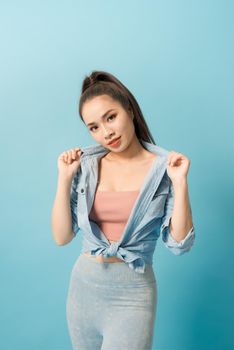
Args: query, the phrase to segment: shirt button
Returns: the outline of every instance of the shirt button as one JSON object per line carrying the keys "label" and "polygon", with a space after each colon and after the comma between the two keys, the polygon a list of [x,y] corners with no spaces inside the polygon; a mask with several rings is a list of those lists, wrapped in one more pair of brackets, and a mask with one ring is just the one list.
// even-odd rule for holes
{"label": "shirt button", "polygon": [[85,192],[84,191],[83,187],[81,190],[81,193]]}

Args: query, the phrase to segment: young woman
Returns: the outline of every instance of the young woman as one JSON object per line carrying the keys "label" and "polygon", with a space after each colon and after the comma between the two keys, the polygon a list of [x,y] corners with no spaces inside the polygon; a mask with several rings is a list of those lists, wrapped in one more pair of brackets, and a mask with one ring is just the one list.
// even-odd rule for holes
{"label": "young woman", "polygon": [[144,119],[138,103],[129,90],[112,74],[101,71],[93,71],[91,75],[84,79],[79,105],[79,112],[83,122],[98,145],[71,149],[64,152],[58,157],[58,186],[52,213],[52,229],[56,244],[63,245],[71,241],[79,230],[83,233],[83,244],[82,251],[72,270],[66,306],[68,326],[72,344],[74,350],[114,350],[118,349],[131,350],[147,350],[152,349],[157,300],[157,285],[152,263],[152,258],[158,237],[162,234],[163,243],[176,255],[189,251],[193,243],[195,235],[188,192],[187,176],[190,162],[188,158],[182,154],[174,151],[170,152],[156,145]]}

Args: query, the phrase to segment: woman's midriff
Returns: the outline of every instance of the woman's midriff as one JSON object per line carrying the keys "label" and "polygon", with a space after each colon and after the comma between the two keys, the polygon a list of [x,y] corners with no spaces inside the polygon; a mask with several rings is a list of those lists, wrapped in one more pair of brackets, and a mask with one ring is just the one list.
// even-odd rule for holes
{"label": "woman's midriff", "polygon": [[[117,262],[124,262],[124,261],[115,256],[107,257],[101,256],[103,255],[95,256],[90,254],[92,253],[88,252],[87,252],[83,253],[83,254],[100,262],[111,262],[109,263],[114,262],[112,263]],[[114,243],[116,241],[109,241],[110,243]]]}

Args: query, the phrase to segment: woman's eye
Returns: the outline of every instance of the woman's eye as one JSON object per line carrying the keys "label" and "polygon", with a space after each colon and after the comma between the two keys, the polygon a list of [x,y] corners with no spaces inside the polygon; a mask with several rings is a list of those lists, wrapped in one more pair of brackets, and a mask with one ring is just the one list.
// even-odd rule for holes
{"label": "woman's eye", "polygon": [[[110,115],[107,119],[112,118],[111,120],[113,120],[114,119],[116,115],[112,114],[114,115]],[[92,127],[88,130],[93,131],[94,128],[98,128],[96,127],[98,126],[94,126]],[[97,129],[95,129],[95,130],[96,130]]]}
{"label": "woman's eye", "polygon": [[114,115],[112,115],[107,118],[108,119],[116,116]]}

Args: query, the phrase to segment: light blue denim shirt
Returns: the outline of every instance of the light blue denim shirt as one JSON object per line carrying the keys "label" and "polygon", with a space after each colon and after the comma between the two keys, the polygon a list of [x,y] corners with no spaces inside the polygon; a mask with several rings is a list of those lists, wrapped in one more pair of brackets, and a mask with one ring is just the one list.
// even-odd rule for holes
{"label": "light blue denim shirt", "polygon": [[93,145],[81,148],[80,166],[72,181],[70,196],[70,201],[73,233],[76,235],[80,229],[83,237],[81,253],[90,251],[91,255],[116,256],[126,262],[130,268],[140,273],[144,273],[145,269],[145,263],[152,264],[153,256],[157,240],[161,234],[162,240],[167,248],[175,255],[180,255],[190,250],[195,238],[195,231],[193,226],[182,241],[178,242],[172,237],[169,228],[170,221],[172,214],[174,198],[174,193],[172,183],[167,173],[167,159],[169,151],[163,148],[148,142],[142,140],[142,143],[147,150],[158,155],[152,165],[145,178],[130,214],[121,238],[119,241],[110,244],[105,235],[97,224],[88,217],[92,207],[96,190],[98,178],[98,167],[100,158],[110,151],[101,145]]}

